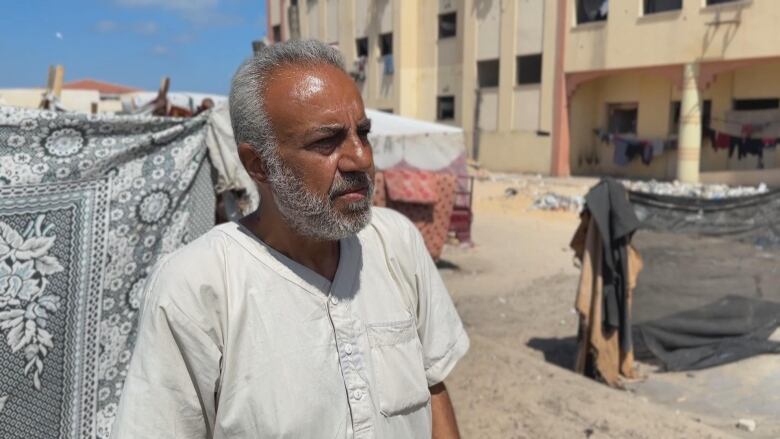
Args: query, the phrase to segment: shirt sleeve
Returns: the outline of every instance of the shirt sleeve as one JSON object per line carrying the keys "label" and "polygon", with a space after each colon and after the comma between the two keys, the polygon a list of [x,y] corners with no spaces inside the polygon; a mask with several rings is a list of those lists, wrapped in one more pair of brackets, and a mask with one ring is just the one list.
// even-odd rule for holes
{"label": "shirt sleeve", "polygon": [[427,249],[420,233],[416,228],[411,227],[412,245],[417,265],[416,279],[418,295],[417,322],[419,335],[423,348],[424,366],[429,387],[443,382],[459,360],[464,356],[469,347],[469,339],[447,289]]}
{"label": "shirt sleeve", "polygon": [[162,264],[147,286],[143,308],[140,317],[138,337],[120,402],[111,437],[115,439],[168,438],[210,438],[212,433],[216,411],[216,395],[221,357],[221,351],[212,337],[192,315],[172,301],[171,297],[187,296],[191,294],[187,285],[173,269]]}

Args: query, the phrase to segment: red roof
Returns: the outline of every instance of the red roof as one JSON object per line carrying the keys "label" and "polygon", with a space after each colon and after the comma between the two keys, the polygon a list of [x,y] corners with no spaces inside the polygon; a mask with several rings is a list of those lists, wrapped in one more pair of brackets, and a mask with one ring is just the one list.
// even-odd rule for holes
{"label": "red roof", "polygon": [[83,79],[70,82],[63,84],[63,89],[74,90],[95,90],[105,94],[120,94],[141,91],[141,89],[127,86],[89,79]]}

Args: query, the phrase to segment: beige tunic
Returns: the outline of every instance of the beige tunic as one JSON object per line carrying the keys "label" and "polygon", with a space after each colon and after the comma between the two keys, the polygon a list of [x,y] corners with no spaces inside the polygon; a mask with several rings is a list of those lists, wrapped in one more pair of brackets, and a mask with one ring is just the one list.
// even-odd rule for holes
{"label": "beige tunic", "polygon": [[333,283],[277,252],[235,223],[222,224],[162,261],[150,281],[145,296],[137,343],[111,437],[118,438],[423,438],[431,436],[430,386],[442,382],[468,348],[469,342],[455,308],[418,231],[406,218],[388,209],[374,208],[371,224],[356,236],[340,241],[341,258]]}

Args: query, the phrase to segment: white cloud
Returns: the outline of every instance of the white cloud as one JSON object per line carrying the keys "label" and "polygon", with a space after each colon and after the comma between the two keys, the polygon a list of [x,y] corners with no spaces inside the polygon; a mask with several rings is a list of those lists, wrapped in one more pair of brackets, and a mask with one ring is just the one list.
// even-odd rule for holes
{"label": "white cloud", "polygon": [[242,25],[244,21],[243,17],[224,14],[218,11],[218,7],[220,0],[113,0],[114,3],[120,6],[132,8],[156,8],[171,11],[193,24],[205,26],[233,26]]}
{"label": "white cloud", "polygon": [[169,53],[169,49],[168,47],[164,45],[159,44],[154,46],[153,46],[151,50],[154,55],[163,56],[168,54]]}
{"label": "white cloud", "polygon": [[116,31],[119,29],[119,25],[115,22],[111,20],[101,20],[96,23],[94,27],[95,31],[102,33],[107,33]]}
{"label": "white cloud", "polygon": [[93,27],[94,31],[101,33],[130,32],[148,36],[156,34],[160,28],[157,22],[153,21],[138,22],[131,24],[121,23],[111,20],[100,20]]}
{"label": "white cloud", "polygon": [[123,6],[136,7],[161,7],[173,10],[197,10],[207,8],[212,8],[216,6],[219,0],[115,0],[116,3]]}
{"label": "white cloud", "polygon": [[176,35],[174,38],[174,42],[178,43],[179,44],[189,44],[195,41],[196,37],[196,35],[192,33],[188,32],[187,32]]}
{"label": "white cloud", "polygon": [[159,29],[159,25],[153,21],[144,22],[136,23],[133,27],[133,31],[140,34],[145,35],[151,35],[156,34]]}

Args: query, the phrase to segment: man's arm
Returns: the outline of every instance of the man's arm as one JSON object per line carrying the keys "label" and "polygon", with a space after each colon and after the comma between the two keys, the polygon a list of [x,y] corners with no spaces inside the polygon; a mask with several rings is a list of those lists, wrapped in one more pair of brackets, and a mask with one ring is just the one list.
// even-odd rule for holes
{"label": "man's arm", "polygon": [[432,439],[458,439],[460,438],[453,407],[444,383],[439,383],[429,388],[431,395],[432,421]]}

